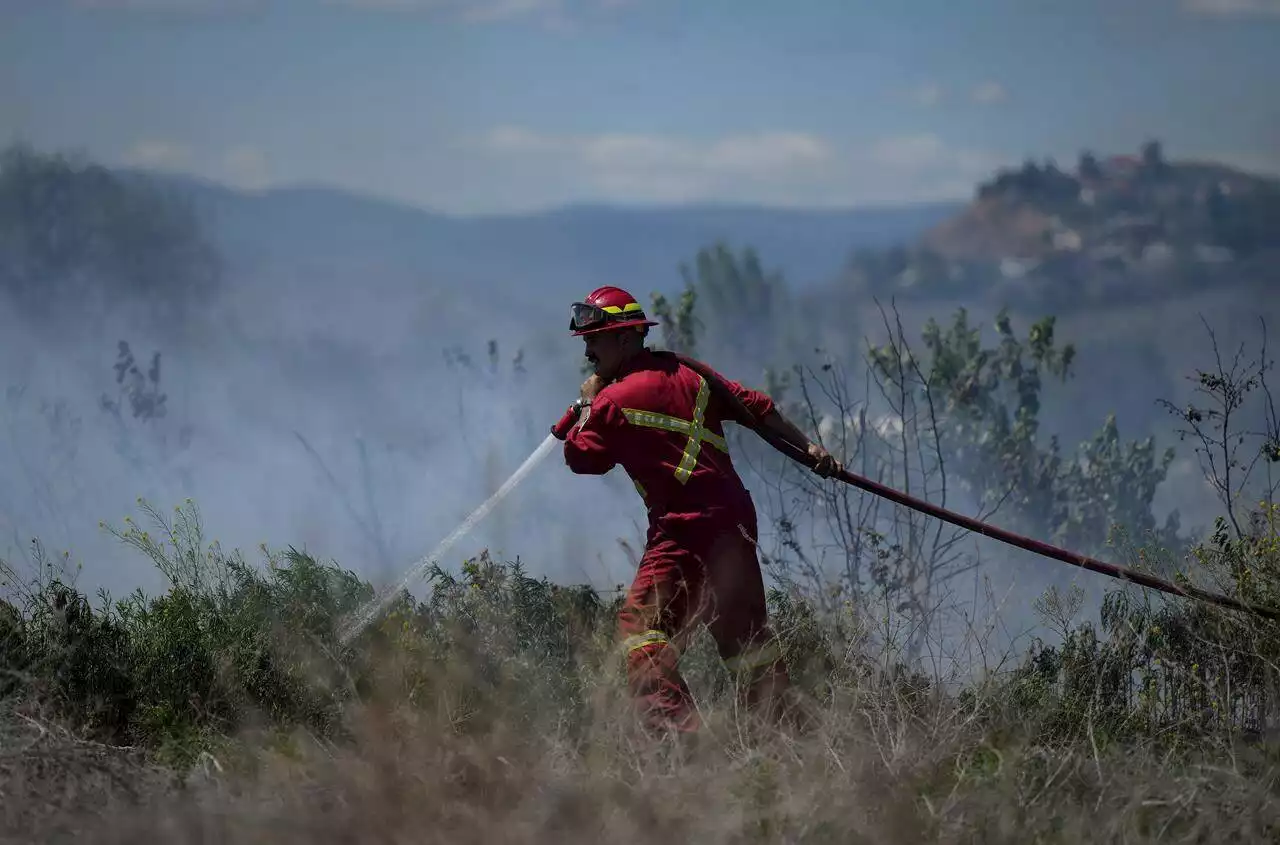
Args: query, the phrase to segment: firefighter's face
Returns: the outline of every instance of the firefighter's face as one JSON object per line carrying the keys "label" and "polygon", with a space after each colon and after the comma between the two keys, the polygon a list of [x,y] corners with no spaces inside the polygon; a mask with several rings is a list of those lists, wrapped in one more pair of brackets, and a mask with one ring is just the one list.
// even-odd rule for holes
{"label": "firefighter's face", "polygon": [[585,348],[585,356],[592,365],[596,374],[607,381],[613,379],[630,351],[632,333],[623,331],[606,331],[584,336]]}

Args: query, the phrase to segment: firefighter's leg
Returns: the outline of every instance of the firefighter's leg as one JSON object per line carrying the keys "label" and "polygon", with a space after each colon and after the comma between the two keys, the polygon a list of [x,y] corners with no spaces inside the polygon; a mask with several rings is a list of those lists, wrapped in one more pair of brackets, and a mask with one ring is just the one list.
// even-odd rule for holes
{"label": "firefighter's leg", "polygon": [[755,546],[756,528],[754,514],[734,524],[717,529],[707,561],[707,589],[712,605],[707,622],[726,667],[735,679],[741,703],[772,719],[782,716],[790,686],[790,681],[779,643],[768,623],[766,599],[761,569]]}
{"label": "firefighter's leg", "polygon": [[653,730],[697,731],[700,722],[691,694],[677,667],[678,657],[677,643],[683,641],[683,629],[687,622],[692,594],[697,591],[697,582],[690,579],[689,554],[669,538],[653,532],[618,619],[619,631],[625,655],[629,691],[643,723]]}

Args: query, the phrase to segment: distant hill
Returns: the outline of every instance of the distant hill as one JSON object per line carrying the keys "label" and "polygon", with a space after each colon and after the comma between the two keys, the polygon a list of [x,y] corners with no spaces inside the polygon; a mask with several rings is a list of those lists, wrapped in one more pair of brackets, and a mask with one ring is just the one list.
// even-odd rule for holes
{"label": "distant hill", "polygon": [[1280,245],[1280,180],[1251,174],[1221,164],[1165,161],[1157,144],[1147,146],[1141,156],[1118,155],[1101,160],[1086,154],[1072,173],[1060,170],[1054,165],[1028,162],[1019,170],[1002,171],[978,188],[976,201],[962,213],[938,225],[926,234],[922,243],[949,258],[1043,260],[1062,252],[1084,253],[1098,260],[1137,261],[1180,249],[1203,260],[1224,262]]}
{"label": "distant hill", "polygon": [[977,188],[975,199],[963,210],[931,227],[914,245],[887,252],[865,251],[855,259],[847,280],[869,290],[927,297],[957,293],[1036,303],[1056,309],[1168,297],[1176,292],[1227,284],[1271,284],[1280,279],[1280,180],[1213,163],[1167,161],[1158,143],[1151,142],[1137,156],[1121,155],[1100,158],[1085,153],[1073,171],[1029,161],[1019,169],[1002,171]]}
{"label": "distant hill", "polygon": [[193,180],[159,177],[186,190],[212,221],[214,234],[235,265],[275,274],[305,270],[327,276],[361,273],[363,282],[376,286],[380,279],[418,279],[495,295],[545,294],[560,307],[567,297],[583,294],[598,284],[613,283],[634,288],[638,295],[679,286],[679,263],[691,260],[699,249],[722,239],[735,247],[754,245],[771,268],[781,269],[791,285],[808,288],[836,279],[855,247],[880,248],[910,241],[962,209],[960,203],[827,210],[787,209],[709,204],[641,207],[581,205],[534,213],[474,216],[451,216],[330,188],[298,187],[247,193]]}

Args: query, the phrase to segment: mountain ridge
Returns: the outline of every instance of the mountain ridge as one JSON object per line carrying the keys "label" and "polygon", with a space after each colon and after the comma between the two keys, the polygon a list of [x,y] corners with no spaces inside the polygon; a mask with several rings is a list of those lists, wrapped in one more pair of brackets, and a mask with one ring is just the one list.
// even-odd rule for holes
{"label": "mountain ridge", "polygon": [[790,216],[813,216],[891,214],[955,211],[964,207],[968,201],[963,199],[944,199],[924,201],[854,203],[835,205],[806,205],[724,200],[698,200],[681,202],[585,200],[554,204],[536,208],[505,211],[453,212],[374,192],[318,181],[305,181],[282,183],[260,188],[246,188],[191,173],[131,167],[112,167],[110,171],[122,176],[141,178],[163,185],[236,195],[258,199],[294,195],[312,195],[316,197],[340,197],[358,204],[387,207],[435,218],[466,222],[564,216],[586,213],[660,214],[673,213],[701,213],[776,214]]}
{"label": "mountain ridge", "polygon": [[205,217],[215,238],[246,272],[298,272],[284,265],[303,259],[321,275],[371,272],[378,278],[425,279],[498,293],[513,286],[522,292],[534,290],[562,299],[607,283],[636,288],[644,298],[653,290],[675,288],[680,283],[679,266],[709,244],[722,241],[734,248],[754,247],[769,267],[779,269],[796,288],[815,287],[838,279],[854,248],[883,248],[912,241],[922,232],[957,212],[964,203],[950,202],[831,209],[719,203],[645,205],[578,203],[530,213],[450,215],[339,188],[294,185],[250,192],[183,176],[145,174],[148,179],[186,193]]}

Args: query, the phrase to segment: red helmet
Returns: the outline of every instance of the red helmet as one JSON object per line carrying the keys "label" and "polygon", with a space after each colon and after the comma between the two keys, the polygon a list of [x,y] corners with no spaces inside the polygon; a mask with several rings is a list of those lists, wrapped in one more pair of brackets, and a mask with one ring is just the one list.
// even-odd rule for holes
{"label": "red helmet", "polygon": [[659,325],[654,321],[648,320],[640,303],[629,292],[614,286],[603,286],[591,292],[584,302],[573,303],[571,310],[570,331],[576,336],[631,327]]}

